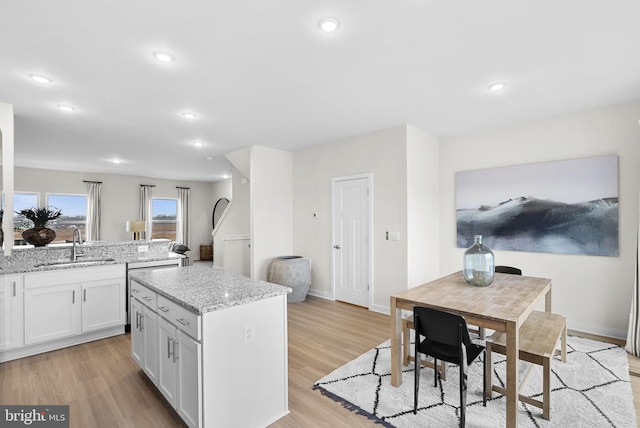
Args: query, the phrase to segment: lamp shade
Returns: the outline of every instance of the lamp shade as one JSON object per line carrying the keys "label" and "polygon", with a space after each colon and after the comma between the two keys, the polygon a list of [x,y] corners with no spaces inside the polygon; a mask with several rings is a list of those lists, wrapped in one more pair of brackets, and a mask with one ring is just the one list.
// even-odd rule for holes
{"label": "lamp shade", "polygon": [[146,226],[145,221],[127,221],[126,224],[126,231],[129,232],[144,232]]}

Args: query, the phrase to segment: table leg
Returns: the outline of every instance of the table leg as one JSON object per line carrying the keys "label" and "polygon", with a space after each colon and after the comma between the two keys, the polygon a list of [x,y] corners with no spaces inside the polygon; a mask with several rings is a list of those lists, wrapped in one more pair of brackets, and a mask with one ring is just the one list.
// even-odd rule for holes
{"label": "table leg", "polygon": [[518,425],[518,385],[519,387],[518,370],[519,342],[519,324],[517,319],[508,319],[506,325],[506,366],[506,394],[507,398],[506,407],[506,426],[509,428],[516,428]]}
{"label": "table leg", "polygon": [[397,387],[402,384],[401,354],[402,350],[401,333],[402,329],[401,322],[401,310],[396,307],[396,298],[391,295],[390,302],[390,306],[391,324],[390,328],[391,340],[391,372],[392,370],[391,382],[392,386]]}
{"label": "table leg", "polygon": [[551,289],[550,287],[545,296],[545,312],[551,312]]}

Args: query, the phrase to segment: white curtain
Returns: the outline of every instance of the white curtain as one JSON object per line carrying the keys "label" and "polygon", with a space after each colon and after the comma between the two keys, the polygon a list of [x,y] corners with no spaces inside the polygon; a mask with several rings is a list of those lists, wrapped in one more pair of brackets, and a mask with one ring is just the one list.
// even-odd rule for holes
{"label": "white curtain", "polygon": [[154,185],[144,185],[140,184],[140,200],[139,221],[145,221],[145,232],[143,232],[141,238],[151,240],[152,234],[152,197],[153,189]]}
{"label": "white curtain", "polygon": [[88,242],[100,240],[101,207],[101,190],[102,182],[85,181],[88,190],[86,223],[85,240]]}
{"label": "white curtain", "polygon": [[177,242],[189,247],[189,188],[177,187],[178,193],[177,219],[176,232],[176,242]]}
{"label": "white curtain", "polygon": [[634,284],[628,331],[627,340],[625,349],[630,353],[636,356],[640,356],[640,305],[639,301],[640,297],[640,272],[640,206],[639,204],[638,219],[637,241],[635,267],[635,282]]}

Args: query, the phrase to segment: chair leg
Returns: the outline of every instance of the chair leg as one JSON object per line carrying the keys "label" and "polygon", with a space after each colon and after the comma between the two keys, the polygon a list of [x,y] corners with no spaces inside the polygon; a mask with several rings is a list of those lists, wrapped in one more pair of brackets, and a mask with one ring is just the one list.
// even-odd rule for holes
{"label": "chair leg", "polygon": [[421,365],[419,362],[420,360],[420,356],[416,345],[414,355],[415,360],[414,363],[415,370],[414,368],[414,406],[413,413],[416,414],[417,412],[418,399],[419,387],[419,381]]}
{"label": "chair leg", "polygon": [[409,355],[410,337],[410,333],[408,323],[404,320],[403,320],[402,324],[403,348],[403,363],[406,367],[407,366],[409,362]]}
{"label": "chair leg", "polygon": [[466,402],[467,382],[467,378],[466,361],[459,364],[460,370],[460,427],[465,427],[466,411]]}
{"label": "chair leg", "polygon": [[486,407],[487,389],[487,384],[486,380],[487,374],[487,366],[486,362],[487,358],[487,353],[486,349],[482,352],[484,353],[483,358],[483,406]]}
{"label": "chair leg", "polygon": [[484,385],[484,391],[485,397],[492,398],[493,381],[493,377],[492,356],[491,342],[488,340],[487,345],[485,352]]}
{"label": "chair leg", "polygon": [[437,360],[434,356],[433,358],[434,376],[434,387],[437,387],[438,373]]}

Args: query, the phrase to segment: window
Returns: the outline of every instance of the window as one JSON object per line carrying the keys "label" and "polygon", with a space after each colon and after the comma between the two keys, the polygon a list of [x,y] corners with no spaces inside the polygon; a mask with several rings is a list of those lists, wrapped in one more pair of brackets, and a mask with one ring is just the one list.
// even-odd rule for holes
{"label": "window", "polygon": [[72,240],[73,230],[73,225],[80,229],[81,234],[84,240],[86,229],[86,221],[87,199],[87,195],[57,194],[47,194],[47,206],[54,207],[61,210],[62,216],[55,220],[48,223],[48,227],[56,232],[56,238],[54,242],[63,242]]}
{"label": "window", "polygon": [[24,218],[26,217],[16,214],[15,212],[25,209],[34,208],[38,207],[39,203],[39,193],[19,192],[14,192],[14,213],[13,217],[14,221],[14,240],[21,240],[22,238],[21,234],[23,230],[32,227],[31,223]]}
{"label": "window", "polygon": [[163,238],[175,241],[176,237],[177,223],[177,199],[152,198],[152,239],[159,239]]}

